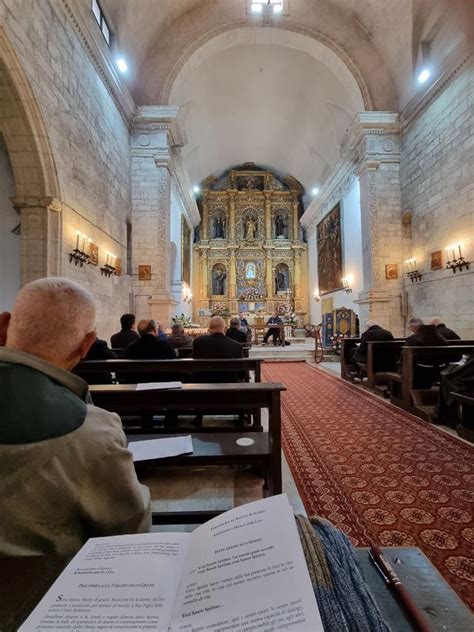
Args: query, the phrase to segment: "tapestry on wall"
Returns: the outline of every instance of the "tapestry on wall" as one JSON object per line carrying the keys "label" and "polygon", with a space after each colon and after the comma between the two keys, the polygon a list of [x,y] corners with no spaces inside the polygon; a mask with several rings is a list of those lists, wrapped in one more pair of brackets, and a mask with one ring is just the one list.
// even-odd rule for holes
{"label": "tapestry on wall", "polygon": [[324,218],[317,226],[318,277],[319,281],[319,292],[321,295],[341,288],[341,280],[343,272],[342,267],[342,248],[341,227],[340,206],[338,203]]}
{"label": "tapestry on wall", "polygon": [[191,230],[183,215],[181,217],[181,277],[184,282],[190,285],[191,281],[190,266],[191,242]]}

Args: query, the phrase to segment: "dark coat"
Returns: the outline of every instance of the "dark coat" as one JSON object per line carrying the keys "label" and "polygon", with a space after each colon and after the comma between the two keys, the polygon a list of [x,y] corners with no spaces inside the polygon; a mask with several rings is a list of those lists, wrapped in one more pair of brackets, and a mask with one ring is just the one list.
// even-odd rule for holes
{"label": "dark coat", "polygon": [[125,349],[132,343],[136,341],[139,337],[138,333],[133,330],[123,330],[111,336],[111,344],[112,348],[117,349]]}
{"label": "dark coat", "polygon": [[434,325],[421,325],[415,333],[407,338],[405,342],[405,346],[447,346],[447,341],[438,331]]}
{"label": "dark coat", "polygon": [[362,336],[360,344],[354,354],[354,361],[358,362],[365,363],[367,359],[368,345],[368,341],[393,341],[394,337],[390,331],[384,329],[378,325],[373,325],[366,330]]}
{"label": "dark coat", "polygon": [[443,323],[441,324],[440,324],[436,327],[438,332],[439,333],[447,340],[461,340],[460,336],[453,331],[453,330],[449,328]]}
{"label": "dark coat", "polygon": [[[167,339],[160,338],[150,333],[144,335],[127,347],[125,354],[126,359],[148,360],[171,359],[176,359],[176,353]],[[123,383],[155,382],[180,380],[181,378],[173,374],[166,375],[148,374],[135,374],[125,375],[121,374],[118,380]]]}
{"label": "dark coat", "polygon": [[[208,359],[243,358],[243,352],[242,345],[221,333],[216,333],[199,336],[194,340],[193,347],[193,358],[200,359]],[[195,380],[203,383],[212,382],[216,383],[239,382],[244,380],[244,373],[240,372],[219,372],[200,373],[195,375]]]}
{"label": "dark coat", "polygon": [[227,330],[226,335],[227,337],[232,339],[239,343],[244,344],[247,342],[247,334],[240,330],[234,327],[229,327]]}
{"label": "dark coat", "polygon": [[[106,341],[97,338],[84,359],[84,361],[95,360],[117,359],[117,355],[109,348]],[[96,373],[87,375],[87,382],[90,384],[112,384],[112,375],[109,373]]]}

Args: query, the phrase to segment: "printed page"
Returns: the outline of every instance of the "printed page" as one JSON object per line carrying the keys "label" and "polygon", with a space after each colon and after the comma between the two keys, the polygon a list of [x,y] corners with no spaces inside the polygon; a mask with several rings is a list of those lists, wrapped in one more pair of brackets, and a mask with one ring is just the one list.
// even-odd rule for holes
{"label": "printed page", "polygon": [[159,390],[179,389],[182,388],[182,382],[178,381],[171,381],[169,382],[159,382],[155,383],[151,382],[147,383],[138,383],[136,387],[136,391]]}
{"label": "printed page", "polygon": [[193,532],[171,623],[171,632],[274,632],[278,630],[288,630],[292,632],[322,632],[323,628],[292,511],[285,494],[252,503],[227,512],[203,525]]}
{"label": "printed page", "polygon": [[190,538],[189,533],[149,533],[90,539],[65,569],[24,624],[19,628],[19,632],[53,632],[57,630],[117,631],[126,632],[149,630],[156,632],[168,632],[173,607]]}
{"label": "printed page", "polygon": [[193,452],[192,439],[190,435],[185,436],[174,437],[137,441],[131,441],[128,445],[128,450],[132,453],[134,462],[153,459],[165,458]]}

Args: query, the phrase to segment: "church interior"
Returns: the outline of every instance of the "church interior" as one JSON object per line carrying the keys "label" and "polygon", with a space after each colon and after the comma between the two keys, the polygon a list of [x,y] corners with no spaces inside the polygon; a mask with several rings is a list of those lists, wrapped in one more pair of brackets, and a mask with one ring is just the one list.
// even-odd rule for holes
{"label": "church interior", "polygon": [[[0,588],[11,597],[0,605],[0,630],[228,630],[425,631],[474,630],[474,1],[467,0],[0,0],[0,516]],[[254,582],[262,610],[233,606],[191,612],[165,625],[149,604],[149,628],[136,602],[137,622],[127,621],[123,595],[107,612],[48,605],[48,589],[89,538],[193,533],[233,511],[286,494],[295,520],[296,550],[306,564],[289,568],[286,604],[259,579]],[[233,602],[246,603],[244,587],[234,585]],[[156,440],[173,447],[156,457]],[[195,600],[217,600],[205,587]]]}

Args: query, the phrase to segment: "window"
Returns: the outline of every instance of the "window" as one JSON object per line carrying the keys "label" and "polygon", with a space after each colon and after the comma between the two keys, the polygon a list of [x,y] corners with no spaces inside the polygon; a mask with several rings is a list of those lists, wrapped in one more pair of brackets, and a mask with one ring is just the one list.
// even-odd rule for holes
{"label": "window", "polygon": [[284,4],[283,0],[248,0],[248,9],[250,13],[255,14],[263,14],[264,10],[264,6],[270,4],[272,7],[272,11],[275,16],[282,13],[284,9]]}
{"label": "window", "polygon": [[111,36],[110,29],[104,15],[102,10],[97,0],[92,0],[91,9],[94,16],[98,24],[104,38],[108,45],[110,46],[110,42]]}

